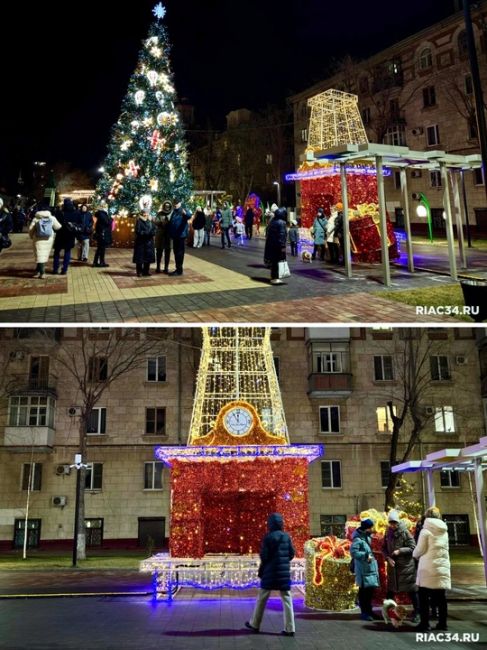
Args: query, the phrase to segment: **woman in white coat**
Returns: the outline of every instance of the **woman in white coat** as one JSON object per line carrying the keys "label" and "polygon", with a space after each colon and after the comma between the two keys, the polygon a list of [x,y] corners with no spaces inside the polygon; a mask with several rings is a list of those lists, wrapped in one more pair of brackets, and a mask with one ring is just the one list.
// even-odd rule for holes
{"label": "woman in white coat", "polygon": [[416,582],[419,588],[420,612],[421,622],[416,629],[420,631],[426,631],[430,629],[429,622],[429,604],[431,599],[432,603],[438,607],[438,619],[437,630],[447,630],[447,612],[446,589],[451,589],[451,584],[448,531],[446,523],[442,520],[438,508],[432,507],[426,511],[424,524],[419,536],[416,548],[413,551],[413,558],[419,559]]}
{"label": "woman in white coat", "polygon": [[41,205],[35,214],[29,227],[29,235],[33,242],[34,253],[36,260],[36,274],[32,277],[43,279],[45,276],[45,265],[48,261],[53,245],[56,231],[60,230],[62,226],[56,218],[50,212],[49,206],[45,205]]}

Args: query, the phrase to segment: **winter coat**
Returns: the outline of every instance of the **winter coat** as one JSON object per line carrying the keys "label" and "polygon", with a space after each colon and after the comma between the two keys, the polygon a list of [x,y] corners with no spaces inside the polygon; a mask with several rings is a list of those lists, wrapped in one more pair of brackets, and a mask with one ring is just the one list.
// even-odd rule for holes
{"label": "winter coat", "polygon": [[326,228],[326,241],[329,243],[334,243],[335,237],[335,227],[337,215],[332,215],[328,220]]}
{"label": "winter coat", "polygon": [[[387,562],[387,590],[395,593],[416,591],[416,565],[412,553],[416,545],[413,538],[406,528],[404,524],[400,521],[396,529],[389,527],[384,537],[382,552],[386,561],[390,558],[396,563],[393,568]],[[399,555],[393,555],[394,550],[400,550]]]}
{"label": "winter coat", "polygon": [[173,210],[169,223],[169,235],[171,239],[183,239],[187,237],[189,229],[188,226],[188,222],[191,217],[191,213],[181,208],[177,208]]}
{"label": "winter coat", "polygon": [[95,227],[95,239],[98,245],[101,245],[107,247],[111,246],[112,242],[112,217],[104,210],[98,210],[95,214],[96,219],[97,219]]}
{"label": "winter coat", "polygon": [[75,209],[72,201],[66,199],[64,202],[63,210],[56,212],[56,218],[61,225],[61,229],[57,231],[54,244],[55,250],[70,250],[75,246],[76,238],[78,233],[76,230],[77,228],[82,229],[82,216],[81,212]]}
{"label": "winter coat", "polygon": [[77,236],[78,241],[82,241],[90,239],[91,235],[93,231],[93,217],[90,211],[82,212],[81,210],[81,221],[82,229],[81,233],[78,233]]}
{"label": "winter coat", "polygon": [[[47,263],[53,246],[56,231],[60,231],[62,227],[60,222],[52,214],[48,209],[36,212],[29,226],[29,235],[32,240],[36,263]],[[52,222],[52,233],[50,237],[37,237],[37,222],[44,218],[50,218]]]}
{"label": "winter coat", "polygon": [[261,589],[272,590],[289,591],[291,587],[290,562],[296,553],[289,534],[283,531],[283,520],[281,515],[274,513],[268,517],[268,526],[269,532],[263,539],[260,553],[261,565]]}
{"label": "winter coat", "polygon": [[288,232],[288,239],[290,243],[298,243],[299,239],[299,231],[297,227],[292,225]]}
{"label": "winter coat", "polygon": [[205,216],[204,212],[201,210],[196,210],[192,223],[192,226],[194,230],[200,230],[204,228],[206,219]]}
{"label": "winter coat", "polygon": [[417,572],[416,584],[420,587],[431,589],[451,589],[451,584],[449,551],[448,530],[446,524],[442,519],[426,518],[418,539],[418,543],[413,552],[413,557],[419,560]]}
{"label": "winter coat", "polygon": [[156,249],[163,250],[170,248],[169,223],[170,215],[159,213],[154,219],[153,223],[155,227],[155,245]]}
{"label": "winter coat", "polygon": [[[366,588],[379,586],[379,579],[378,564],[372,552],[370,536],[363,531],[357,528],[353,534],[352,539],[352,544],[350,549],[351,555],[354,560],[355,580],[357,586]],[[369,556],[372,556],[371,562],[368,561]]]}
{"label": "winter coat", "polygon": [[222,215],[220,222],[220,225],[222,229],[231,227],[233,223],[233,218],[232,211],[230,207],[228,207],[223,210]]}
{"label": "winter coat", "polygon": [[264,253],[264,261],[267,263],[275,263],[286,259],[286,249],[287,233],[285,220],[278,217],[279,216],[274,216],[267,228],[266,235],[266,239]]}
{"label": "winter coat", "polygon": [[205,214],[205,224],[204,228],[206,232],[211,232],[213,225],[213,213],[209,212]]}
{"label": "winter coat", "polygon": [[327,219],[324,217],[316,217],[313,224],[312,228],[312,232],[314,244],[319,245],[325,244],[327,231]]}
{"label": "winter coat", "polygon": [[155,252],[154,243],[155,227],[152,221],[145,219],[139,217],[136,222],[135,229],[135,237],[133,258],[133,262],[137,264],[155,263]]}
{"label": "winter coat", "polygon": [[244,221],[246,226],[250,226],[253,225],[254,221],[254,213],[252,209],[248,208],[246,212]]}
{"label": "winter coat", "polygon": [[343,239],[343,213],[339,211],[335,219],[335,228],[334,232],[335,236],[339,239]]}
{"label": "winter coat", "polygon": [[10,213],[4,210],[0,210],[0,235],[6,236],[12,231],[13,227],[13,222],[12,217]]}

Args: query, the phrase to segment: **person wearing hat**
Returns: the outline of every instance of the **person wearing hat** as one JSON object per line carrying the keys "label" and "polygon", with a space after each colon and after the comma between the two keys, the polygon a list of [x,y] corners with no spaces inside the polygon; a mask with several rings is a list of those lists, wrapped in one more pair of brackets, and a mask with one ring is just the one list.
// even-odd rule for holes
{"label": "person wearing hat", "polygon": [[387,599],[396,600],[395,595],[402,592],[408,593],[413,607],[413,614],[412,619],[414,623],[419,623],[419,602],[416,581],[416,565],[413,558],[413,551],[416,545],[414,539],[400,519],[399,514],[396,510],[390,510],[388,517],[388,528],[384,536],[382,552],[387,564]]}
{"label": "person wearing hat", "polygon": [[361,521],[360,525],[354,532],[352,536],[352,544],[350,550],[354,563],[355,583],[359,587],[358,596],[359,605],[361,612],[361,619],[368,621],[374,620],[372,606],[372,602],[374,591],[379,585],[379,577],[378,564],[372,552],[371,538],[373,529],[375,523],[372,519],[368,518]]}

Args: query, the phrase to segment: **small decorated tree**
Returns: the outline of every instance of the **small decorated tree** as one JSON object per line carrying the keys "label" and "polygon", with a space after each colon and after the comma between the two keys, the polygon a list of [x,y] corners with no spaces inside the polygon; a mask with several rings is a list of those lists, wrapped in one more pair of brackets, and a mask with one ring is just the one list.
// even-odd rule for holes
{"label": "small decorated tree", "polygon": [[127,95],[123,101],[120,118],[113,128],[103,173],[97,187],[97,200],[105,199],[118,224],[117,231],[124,231],[122,224],[142,210],[153,214],[158,211],[164,201],[178,197],[183,201],[188,200],[192,190],[192,183],[187,168],[187,154],[182,125],[175,105],[176,95],[169,63],[169,46],[166,30],[162,22],[166,11],[160,2],[153,10],[155,17],[147,37],[143,42],[136,69],[130,81]]}

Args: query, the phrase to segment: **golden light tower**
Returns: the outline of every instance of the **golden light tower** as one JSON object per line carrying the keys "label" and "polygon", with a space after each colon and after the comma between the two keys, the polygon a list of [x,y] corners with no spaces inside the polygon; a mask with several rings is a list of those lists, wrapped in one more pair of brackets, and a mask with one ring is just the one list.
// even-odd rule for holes
{"label": "golden light tower", "polygon": [[308,150],[319,151],[329,149],[338,145],[367,143],[368,139],[358,106],[358,96],[334,89],[330,89],[309,99],[308,104],[311,108],[308,139]]}

